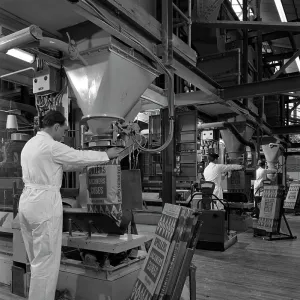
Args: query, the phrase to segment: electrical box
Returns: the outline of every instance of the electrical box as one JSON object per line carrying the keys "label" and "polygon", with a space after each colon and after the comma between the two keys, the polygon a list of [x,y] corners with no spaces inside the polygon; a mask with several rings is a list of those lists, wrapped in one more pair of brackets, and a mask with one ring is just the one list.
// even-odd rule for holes
{"label": "electrical box", "polygon": [[206,130],[202,132],[201,135],[202,140],[214,140],[214,131],[212,130]]}
{"label": "electrical box", "polygon": [[46,95],[54,93],[58,93],[61,89],[61,82],[60,71],[54,68],[50,67],[49,68],[37,72],[35,77],[33,79],[33,93],[39,95]]}

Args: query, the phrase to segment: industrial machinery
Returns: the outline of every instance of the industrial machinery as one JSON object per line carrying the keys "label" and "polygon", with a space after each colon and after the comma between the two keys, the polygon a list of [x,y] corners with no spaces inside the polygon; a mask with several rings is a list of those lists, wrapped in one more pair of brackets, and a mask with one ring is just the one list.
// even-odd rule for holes
{"label": "industrial machinery", "polygon": [[[142,94],[158,74],[148,61],[100,29],[89,39],[78,40],[78,51],[81,61],[67,58],[63,62],[66,78],[60,77],[62,73],[51,71],[51,67],[47,66],[38,72],[33,80],[37,108],[39,114],[35,120],[37,130],[43,116],[48,110],[55,109],[64,113],[67,119],[69,115],[69,83],[84,117],[75,121],[80,130],[80,141],[81,149],[105,150],[109,147],[120,147],[124,149],[118,160],[98,166],[88,167],[86,171],[78,175],[80,185],[75,207],[64,207],[63,238],[63,254],[58,284],[58,290],[68,290],[72,298],[96,300],[104,296],[114,300],[125,299],[129,297],[146,254],[138,250],[146,242],[152,239],[151,235],[134,234],[128,225],[133,224],[133,209],[142,207],[141,179],[139,170],[121,170],[120,161],[136,148],[144,146],[145,142],[136,123],[131,122],[139,111],[139,106],[135,107]],[[13,293],[26,296],[29,288],[30,268],[27,260],[18,222],[16,217],[12,230],[14,240],[10,240],[13,256],[12,288]],[[11,273],[6,276],[11,278]]]}
{"label": "industrial machinery", "polygon": [[[230,174],[223,174],[222,186],[224,195],[224,199],[216,199],[224,202],[224,210],[204,209],[203,214],[204,221],[198,245],[201,249],[220,250],[224,251],[237,241],[237,231],[245,231],[252,226],[252,219],[249,212],[253,207],[253,203],[249,203],[251,198],[251,179],[254,178],[254,173],[256,162],[255,146],[250,140],[254,130],[243,118],[238,117],[230,119],[225,122],[208,123],[200,124],[197,128],[207,135],[213,135],[213,130],[219,129],[225,146],[225,150],[219,146],[219,162],[224,164],[237,164],[245,166],[243,171],[231,171]],[[193,195],[192,206],[201,201],[206,197],[210,197],[212,202],[215,196],[211,190],[210,195],[204,196],[200,183],[199,192]],[[248,151],[246,146],[250,146],[250,151]],[[215,148],[213,152],[217,152]]]}
{"label": "industrial machinery", "polygon": [[[198,146],[200,139],[198,132],[197,126],[199,119],[197,111],[183,111],[179,108],[175,110],[175,128],[174,137],[176,160],[174,173],[176,180],[176,203],[180,205],[189,205],[193,183],[197,181],[199,164],[198,157]],[[143,199],[147,204],[149,206],[161,206],[162,204],[161,194],[163,175],[162,177],[162,155],[159,153],[143,153]],[[162,139],[165,109],[161,109],[160,114],[150,116],[149,121],[149,129],[148,144],[150,148],[156,148],[157,146],[162,144]]]}

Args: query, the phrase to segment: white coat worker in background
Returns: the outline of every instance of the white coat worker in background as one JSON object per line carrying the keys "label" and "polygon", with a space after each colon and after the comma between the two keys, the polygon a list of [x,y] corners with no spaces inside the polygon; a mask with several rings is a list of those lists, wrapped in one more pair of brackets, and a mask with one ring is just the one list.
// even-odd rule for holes
{"label": "white coat worker in background", "polygon": [[267,174],[274,174],[278,172],[274,169],[265,169],[265,162],[264,160],[260,160],[259,162],[258,160],[258,167],[256,171],[256,179],[254,182],[254,212],[253,217],[258,218],[259,216],[259,207],[258,207],[262,197],[263,193],[263,182],[268,179],[267,178]]}
{"label": "white coat worker in background", "polygon": [[[208,159],[209,163],[207,167],[206,167],[204,171],[204,175],[205,181],[210,181],[215,183],[215,188],[213,194],[217,197],[222,200],[223,198],[223,191],[221,185],[222,173],[225,173],[229,171],[236,170],[242,170],[244,166],[240,165],[232,165],[218,164],[217,161],[219,155],[214,153],[208,155]],[[219,209],[224,209],[224,207],[219,201],[215,201],[215,206]]]}
{"label": "white coat worker in background", "polygon": [[265,162],[264,160],[260,160],[259,162],[258,160],[258,167],[256,171],[256,179],[254,182],[254,196],[257,197],[261,197],[263,193],[263,188],[262,190],[263,185],[263,181],[267,180],[267,174],[275,174],[277,171],[274,169],[265,169]]}
{"label": "white coat worker in background", "polygon": [[62,227],[63,216],[62,201],[60,193],[60,189],[62,181],[63,171],[81,168],[91,165],[95,165],[107,162],[112,158],[116,158],[121,150],[115,148],[111,148],[106,152],[76,150],[60,143],[67,130],[66,118],[59,111],[49,111],[43,119],[43,129],[37,133],[37,135],[29,140],[24,147],[21,154],[21,162],[24,184],[25,186],[19,202],[19,217],[21,230],[24,242],[31,267],[31,278],[29,294],[29,300],[53,300],[55,296],[57,282],[61,257]]}

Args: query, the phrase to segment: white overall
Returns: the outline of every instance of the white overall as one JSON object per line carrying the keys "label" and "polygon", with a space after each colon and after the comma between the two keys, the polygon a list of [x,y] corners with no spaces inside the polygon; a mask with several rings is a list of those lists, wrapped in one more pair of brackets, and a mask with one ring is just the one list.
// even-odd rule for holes
{"label": "white overall", "polygon": [[[223,198],[223,191],[221,185],[222,173],[225,173],[229,171],[242,169],[242,165],[232,165],[216,164],[212,162],[210,162],[204,171],[204,175],[205,181],[210,181],[215,183],[214,195],[219,199],[222,200]],[[217,209],[224,209],[224,206],[218,201],[216,201],[215,205]]]}
{"label": "white overall", "polygon": [[63,171],[98,164],[109,161],[108,155],[104,152],[75,150],[61,143],[54,141],[51,136],[44,132],[38,132],[37,135],[27,142],[22,151],[21,156],[21,161],[23,176],[25,187],[20,199],[19,206],[19,217],[21,230],[26,250],[31,266],[31,278],[29,296],[29,300],[54,300],[57,282],[60,264],[62,236],[62,223],[63,219],[62,202],[60,191],[62,181]]}
{"label": "white overall", "polygon": [[31,267],[31,276],[29,300],[46,299],[54,299],[55,295],[61,256],[62,230],[62,202],[59,187],[27,184],[20,199],[19,210],[19,217],[22,234],[28,257]]}

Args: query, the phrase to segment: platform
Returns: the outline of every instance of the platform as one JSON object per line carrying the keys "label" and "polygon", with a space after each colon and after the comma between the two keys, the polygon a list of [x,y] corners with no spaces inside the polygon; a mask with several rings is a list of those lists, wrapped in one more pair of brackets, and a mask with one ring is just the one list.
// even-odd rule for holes
{"label": "platform", "polygon": [[62,246],[84,249],[93,250],[102,252],[111,253],[117,254],[128,250],[133,249],[152,239],[154,235],[150,234],[138,235],[127,234],[119,236],[118,235],[98,234],[92,234],[90,238],[88,238],[86,233],[76,232],[72,232],[72,237],[67,233],[63,233]]}

